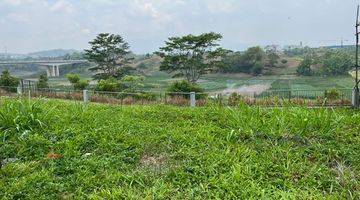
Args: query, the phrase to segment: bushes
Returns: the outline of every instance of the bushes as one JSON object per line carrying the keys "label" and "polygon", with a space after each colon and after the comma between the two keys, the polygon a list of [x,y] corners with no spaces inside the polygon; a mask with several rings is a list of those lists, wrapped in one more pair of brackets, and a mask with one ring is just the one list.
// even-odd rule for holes
{"label": "bushes", "polygon": [[206,94],[202,94],[204,93],[204,90],[196,84],[189,83],[188,81],[185,80],[181,81],[177,81],[171,84],[168,90],[168,93],[170,93],[170,96],[182,96],[185,98],[190,98],[190,96],[191,95],[187,94],[191,92],[200,93],[196,95],[197,100],[198,99],[202,99],[206,97]]}
{"label": "bushes", "polygon": [[81,80],[79,74],[67,74],[67,78],[69,81],[73,86],[74,90],[82,90],[86,89],[87,86],[88,88],[89,82],[90,81],[85,80]]}
{"label": "bushes", "polygon": [[329,99],[330,100],[335,100],[339,99],[341,95],[339,90],[338,90],[334,88],[335,89],[332,89],[328,91],[325,92],[325,98]]}
{"label": "bushes", "polygon": [[19,80],[15,77],[11,76],[8,70],[4,70],[6,71],[3,71],[1,76],[0,79],[0,87],[3,87],[3,89],[9,92],[16,92],[16,86],[17,88],[19,84]]}
{"label": "bushes", "polygon": [[229,96],[228,103],[230,106],[234,106],[239,104],[243,98],[240,94],[233,92],[235,93],[233,93]]}
{"label": "bushes", "polygon": [[37,88],[40,89],[48,89],[49,87],[48,82],[48,78],[46,74],[41,74],[37,83]]}

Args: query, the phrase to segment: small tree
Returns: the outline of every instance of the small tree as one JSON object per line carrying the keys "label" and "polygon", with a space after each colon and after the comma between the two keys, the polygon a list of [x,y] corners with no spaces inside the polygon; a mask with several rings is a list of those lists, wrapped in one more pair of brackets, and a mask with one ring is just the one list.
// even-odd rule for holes
{"label": "small tree", "polygon": [[267,56],[268,58],[268,62],[270,67],[274,67],[278,64],[278,60],[280,59],[279,55],[275,52],[270,52],[270,54],[269,52]]}
{"label": "small tree", "polygon": [[159,52],[156,53],[163,58],[160,66],[160,70],[165,71],[169,73],[175,73],[173,77],[185,77],[188,82],[195,83],[197,82],[201,75],[214,71],[220,66],[222,57],[224,56],[226,52],[224,49],[220,48],[218,43],[222,37],[220,34],[215,33],[211,32],[212,33],[205,33],[197,36],[193,35],[189,35],[181,37],[173,37],[169,39],[166,43],[165,47],[161,47]]}
{"label": "small tree", "polygon": [[19,79],[10,75],[10,72],[8,70],[4,70],[2,73],[2,75],[0,77],[0,87],[3,87],[4,90],[11,92],[16,92],[16,87],[18,87],[19,83]]}
{"label": "small tree", "polygon": [[72,85],[75,90],[82,90],[86,89],[87,86],[88,88],[89,82],[90,81],[85,80],[81,80],[79,74],[66,74],[67,78]]}
{"label": "small tree", "polygon": [[120,78],[130,73],[133,69],[130,67],[128,65],[132,59],[130,56],[129,44],[119,35],[112,34],[106,33],[100,33],[94,40],[90,42],[91,48],[85,51],[85,56],[88,60],[97,64],[98,66],[88,69],[97,73],[93,77],[98,80],[107,79],[111,77],[116,78]]}
{"label": "small tree", "polygon": [[300,75],[307,76],[311,76],[313,73],[311,68],[312,62],[311,58],[307,57],[306,56],[304,60],[302,60],[297,69],[297,74]]}
{"label": "small tree", "polygon": [[49,88],[48,82],[48,78],[46,74],[41,74],[39,77],[39,79],[37,83],[37,88],[40,89],[45,89]]}

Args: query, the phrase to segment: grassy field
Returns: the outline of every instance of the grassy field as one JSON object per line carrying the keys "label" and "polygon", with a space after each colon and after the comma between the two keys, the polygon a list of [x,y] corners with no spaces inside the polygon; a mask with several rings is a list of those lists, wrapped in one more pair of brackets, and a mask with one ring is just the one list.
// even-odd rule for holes
{"label": "grassy field", "polygon": [[0,160],[3,165],[0,170],[0,196],[4,199],[130,199],[206,199],[210,198],[229,199],[360,199],[360,139],[359,112],[347,109],[264,108],[241,106],[237,108],[209,107],[195,109],[166,106],[114,106],[90,104],[86,106],[81,104],[57,101],[41,101],[29,102],[17,100],[1,100],[0,109]]}

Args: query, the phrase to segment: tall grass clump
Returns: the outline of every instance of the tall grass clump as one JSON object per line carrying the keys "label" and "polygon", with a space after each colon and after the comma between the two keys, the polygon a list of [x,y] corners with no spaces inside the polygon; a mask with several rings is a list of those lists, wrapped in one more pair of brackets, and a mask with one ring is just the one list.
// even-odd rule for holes
{"label": "tall grass clump", "polygon": [[45,105],[45,103],[41,100],[32,101],[21,99],[15,100],[3,100],[0,105],[0,135],[1,139],[0,144],[0,149],[2,153],[0,157],[4,159],[15,157],[19,154],[25,154],[29,155],[38,153],[36,149],[46,147],[47,145],[43,146],[43,142],[48,143],[46,137],[46,130],[50,125],[54,118],[53,111],[54,108]]}

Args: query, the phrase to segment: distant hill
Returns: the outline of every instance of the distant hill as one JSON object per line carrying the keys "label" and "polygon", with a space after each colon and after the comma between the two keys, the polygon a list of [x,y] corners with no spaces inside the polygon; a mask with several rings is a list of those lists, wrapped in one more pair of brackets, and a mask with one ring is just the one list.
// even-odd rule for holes
{"label": "distant hill", "polygon": [[36,52],[30,53],[26,55],[29,57],[36,58],[45,57],[49,58],[54,57],[59,57],[64,56],[68,54],[79,53],[80,51],[72,49],[55,49],[51,50],[48,50]]}

